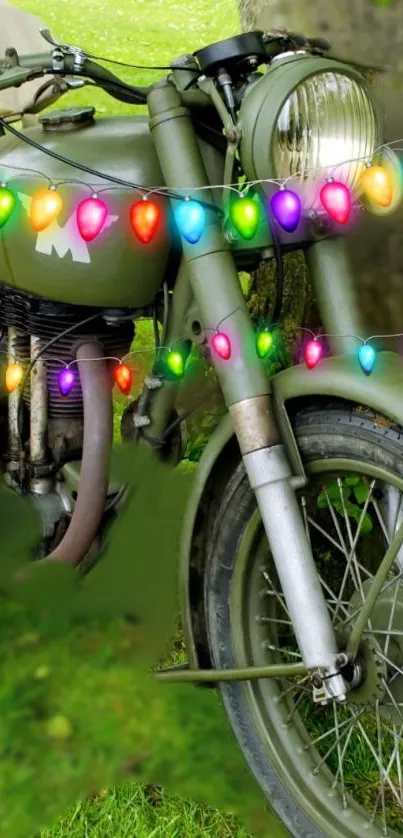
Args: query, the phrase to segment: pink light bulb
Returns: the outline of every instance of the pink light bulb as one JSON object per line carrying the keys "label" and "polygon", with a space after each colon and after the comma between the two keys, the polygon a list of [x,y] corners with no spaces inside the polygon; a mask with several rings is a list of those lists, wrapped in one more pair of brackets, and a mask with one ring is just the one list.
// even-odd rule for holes
{"label": "pink light bulb", "polygon": [[320,192],[320,199],[324,207],[332,219],[341,224],[346,223],[350,217],[351,207],[351,197],[350,192],[344,184],[338,181],[330,180],[323,186]]}
{"label": "pink light bulb", "polygon": [[321,344],[317,339],[313,339],[308,342],[305,347],[304,354],[305,363],[309,369],[313,369],[321,358],[323,354],[323,348]]}
{"label": "pink light bulb", "polygon": [[225,333],[217,331],[213,336],[212,341],[212,345],[217,355],[223,360],[228,360],[231,355],[231,345],[230,341],[228,337]]}
{"label": "pink light bulb", "polygon": [[82,238],[86,241],[91,241],[99,234],[105,222],[107,215],[107,205],[101,201],[95,193],[92,197],[86,199],[79,204],[76,212],[78,229]]}

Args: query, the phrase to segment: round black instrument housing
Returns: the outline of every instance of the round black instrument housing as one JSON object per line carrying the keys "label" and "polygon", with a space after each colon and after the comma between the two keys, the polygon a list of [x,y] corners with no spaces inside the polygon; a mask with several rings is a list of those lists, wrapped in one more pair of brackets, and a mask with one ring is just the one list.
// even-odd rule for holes
{"label": "round black instrument housing", "polygon": [[269,57],[265,48],[264,33],[261,31],[254,31],[245,33],[215,43],[201,49],[193,53],[203,73],[208,76],[214,76],[218,69],[223,67],[232,70],[243,63],[246,59],[254,59],[259,63],[268,63]]}

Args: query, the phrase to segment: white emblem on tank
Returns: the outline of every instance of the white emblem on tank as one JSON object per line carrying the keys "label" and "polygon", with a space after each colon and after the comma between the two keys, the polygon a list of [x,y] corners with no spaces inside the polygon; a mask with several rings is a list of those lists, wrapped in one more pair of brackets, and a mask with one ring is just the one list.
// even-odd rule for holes
{"label": "white emblem on tank", "polygon": [[[63,259],[70,250],[73,262],[90,263],[91,259],[87,244],[82,238],[78,230],[75,211],[69,218],[62,228],[56,220],[47,228],[37,234],[37,238],[35,249],[39,253],[51,256],[54,250],[59,257]],[[32,197],[19,192],[18,195],[22,205],[27,213],[29,214]],[[119,216],[115,215],[107,215],[106,219],[100,234],[118,220]]]}

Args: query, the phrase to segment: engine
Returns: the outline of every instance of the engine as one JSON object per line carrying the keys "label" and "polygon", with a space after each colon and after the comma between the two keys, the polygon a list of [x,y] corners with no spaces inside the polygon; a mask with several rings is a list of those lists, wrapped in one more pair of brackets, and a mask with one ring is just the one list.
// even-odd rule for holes
{"label": "engine", "polygon": [[[1,370],[4,383],[7,363],[18,362],[25,372],[36,358],[30,377],[22,388],[3,395],[0,408],[0,453],[8,485],[20,491],[31,492],[40,508],[44,524],[45,551],[56,534],[57,528],[66,510],[71,514],[75,497],[66,498],[66,488],[61,472],[66,464],[79,464],[82,458],[84,425],[83,394],[79,373],[69,396],[63,396],[59,391],[58,376],[61,368],[74,360],[77,345],[90,342],[99,346],[101,355],[105,358],[111,391],[113,384],[113,371],[117,361],[129,352],[134,335],[134,326],[128,310],[103,310],[47,301],[0,285]],[[92,317],[90,322],[79,324]]]}

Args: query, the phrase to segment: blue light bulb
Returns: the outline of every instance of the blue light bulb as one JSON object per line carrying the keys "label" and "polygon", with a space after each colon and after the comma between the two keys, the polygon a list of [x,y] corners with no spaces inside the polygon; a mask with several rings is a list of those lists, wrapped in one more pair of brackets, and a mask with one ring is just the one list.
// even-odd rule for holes
{"label": "blue light bulb", "polygon": [[205,210],[198,202],[191,200],[185,200],[179,202],[174,211],[174,217],[180,233],[188,242],[194,244],[199,240],[203,232],[205,225]]}
{"label": "blue light bulb", "polygon": [[376,354],[374,349],[371,345],[367,344],[363,344],[360,348],[358,352],[358,356],[359,362],[365,374],[368,375],[371,373],[374,365]]}

